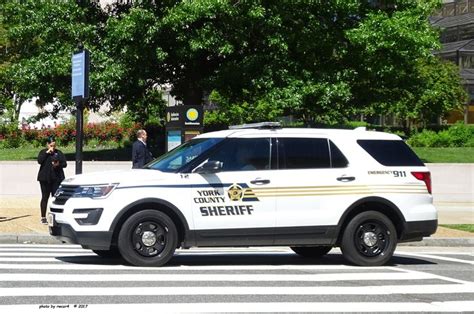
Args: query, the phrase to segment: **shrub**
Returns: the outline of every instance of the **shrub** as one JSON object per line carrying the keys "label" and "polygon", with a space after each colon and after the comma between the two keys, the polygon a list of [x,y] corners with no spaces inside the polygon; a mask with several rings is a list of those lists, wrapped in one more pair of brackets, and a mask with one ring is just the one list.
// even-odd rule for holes
{"label": "shrub", "polygon": [[474,137],[471,137],[468,142],[467,142],[465,146],[468,147],[474,147]]}
{"label": "shrub", "polygon": [[450,146],[457,147],[463,146],[467,144],[474,136],[474,128],[466,125],[462,123],[456,123],[447,130],[446,132],[450,139]]}
{"label": "shrub", "polygon": [[453,140],[448,130],[444,131],[441,131],[436,134],[438,135],[434,137],[434,141],[435,140],[432,146],[430,147],[450,147],[454,146],[453,144]]}
{"label": "shrub", "polygon": [[[14,148],[23,146],[26,142],[36,147],[44,146],[47,138],[54,135],[59,146],[67,146],[75,142],[76,136],[76,131],[74,123],[69,122],[58,126],[54,128],[38,129],[23,128],[22,130],[18,129],[17,124],[3,125],[0,128],[0,138],[1,146],[5,148]],[[116,123],[106,122],[97,124],[87,124],[84,128],[84,143],[86,144],[92,140],[95,141],[94,145],[109,145],[112,143],[117,146],[121,146],[124,140],[133,135],[140,126],[135,124],[130,128],[124,129]]]}
{"label": "shrub", "polygon": [[24,143],[24,139],[22,135],[22,131],[18,129],[16,124],[14,123],[7,123],[9,124],[5,124],[2,128],[3,145],[1,145],[5,148],[16,148],[20,147]]}
{"label": "shrub", "polygon": [[433,144],[436,140],[437,134],[433,131],[427,130],[423,130],[422,132],[412,135],[407,141],[410,146],[417,147],[433,147]]}
{"label": "shrub", "polygon": [[424,130],[421,132],[413,135],[408,141],[409,144],[414,147],[456,147],[469,146],[473,145],[474,139],[474,127],[465,125],[461,123],[456,123],[456,124],[443,131],[436,132],[429,130]]}

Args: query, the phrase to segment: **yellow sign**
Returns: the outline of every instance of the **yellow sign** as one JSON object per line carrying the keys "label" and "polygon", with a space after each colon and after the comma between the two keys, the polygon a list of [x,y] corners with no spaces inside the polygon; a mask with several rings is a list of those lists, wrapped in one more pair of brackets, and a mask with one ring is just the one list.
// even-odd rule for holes
{"label": "yellow sign", "polygon": [[186,113],[186,116],[189,121],[196,121],[199,117],[199,113],[196,109],[192,108],[190,109],[188,109]]}

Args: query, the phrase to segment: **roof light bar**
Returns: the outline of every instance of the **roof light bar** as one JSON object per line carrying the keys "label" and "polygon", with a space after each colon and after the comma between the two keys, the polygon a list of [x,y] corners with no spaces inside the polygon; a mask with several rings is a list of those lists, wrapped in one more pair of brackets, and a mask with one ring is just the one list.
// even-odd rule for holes
{"label": "roof light bar", "polygon": [[233,130],[240,129],[273,129],[282,128],[281,123],[279,122],[262,122],[258,123],[254,123],[246,124],[239,125],[229,126],[229,129]]}

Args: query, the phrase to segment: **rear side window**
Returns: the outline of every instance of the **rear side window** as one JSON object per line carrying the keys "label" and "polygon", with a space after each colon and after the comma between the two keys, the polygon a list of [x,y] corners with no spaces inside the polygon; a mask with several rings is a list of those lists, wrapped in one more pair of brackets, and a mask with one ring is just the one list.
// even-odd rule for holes
{"label": "rear side window", "polygon": [[331,153],[331,164],[332,168],[343,168],[348,166],[348,162],[346,158],[343,154],[332,141],[329,140],[330,147]]}
{"label": "rear side window", "polygon": [[324,168],[330,168],[330,158],[328,141],[327,139],[305,138],[278,138],[279,158],[279,169],[301,169]]}
{"label": "rear side window", "polygon": [[423,162],[419,159],[416,155],[403,141],[399,140],[357,140],[358,144],[366,151],[377,161],[381,164],[385,166],[424,166]]}

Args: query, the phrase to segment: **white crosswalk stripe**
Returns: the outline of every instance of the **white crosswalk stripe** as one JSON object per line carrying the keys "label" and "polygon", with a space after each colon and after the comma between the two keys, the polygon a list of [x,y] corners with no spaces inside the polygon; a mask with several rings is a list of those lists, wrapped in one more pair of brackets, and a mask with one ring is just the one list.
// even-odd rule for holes
{"label": "white crosswalk stripe", "polygon": [[[49,309],[62,310],[74,313],[125,311],[145,311],[152,308],[160,308],[160,312],[317,312],[340,311],[360,312],[445,311],[471,311],[474,306],[474,301],[456,299],[460,295],[474,295],[474,283],[422,271],[411,270],[393,266],[375,267],[357,267],[334,263],[292,263],[271,265],[280,257],[284,261],[295,256],[287,249],[270,248],[178,250],[176,258],[186,258],[186,263],[172,263],[168,266],[159,268],[132,267],[113,260],[101,259],[91,251],[68,245],[0,245],[0,313],[31,313]],[[227,256],[231,261],[241,254],[251,262],[235,265],[212,263],[201,265],[204,257],[208,262],[214,257]],[[428,257],[452,262],[467,263],[461,256],[453,258],[440,255],[402,253],[407,256]],[[272,257],[265,263],[253,263],[266,254]],[[426,300],[410,302],[406,300]],[[189,263],[191,259],[199,262]],[[436,301],[430,298],[439,297]]]}

